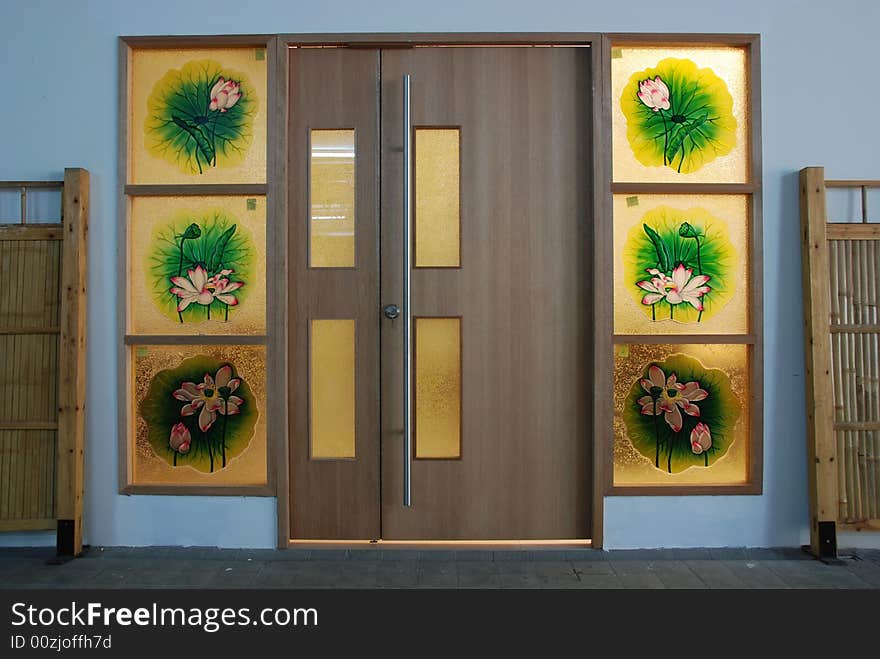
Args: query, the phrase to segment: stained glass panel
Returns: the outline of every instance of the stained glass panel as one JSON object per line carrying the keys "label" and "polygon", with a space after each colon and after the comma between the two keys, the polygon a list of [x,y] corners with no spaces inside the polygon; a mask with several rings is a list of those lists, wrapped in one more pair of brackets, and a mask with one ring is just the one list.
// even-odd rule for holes
{"label": "stained glass panel", "polygon": [[266,183],[267,87],[267,62],[265,48],[237,47],[198,49],[133,49],[130,56],[129,77],[129,183],[138,184],[209,183]]}
{"label": "stained glass panel", "polygon": [[614,325],[616,334],[745,334],[749,332],[749,224],[748,197],[728,195],[614,195]]}
{"label": "stained glass panel", "polygon": [[740,183],[749,181],[749,107],[746,50],[740,47],[623,47],[612,48],[611,79],[613,178],[614,182],[714,182]]}
{"label": "stained glass panel", "polygon": [[211,197],[181,196],[177,197],[138,197],[131,200],[129,235],[129,334],[266,334],[266,206],[264,197],[222,196]]}
{"label": "stained glass panel", "polygon": [[131,435],[134,439],[132,477],[133,484],[220,485],[264,485],[267,481],[266,414],[266,352],[264,346],[202,346],[135,346],[131,348],[133,385],[132,414],[135,426]]}
{"label": "stained glass panel", "polygon": [[749,480],[750,395],[749,346],[722,344],[702,345],[631,345],[617,344],[615,349],[614,398],[614,486],[743,485]]}

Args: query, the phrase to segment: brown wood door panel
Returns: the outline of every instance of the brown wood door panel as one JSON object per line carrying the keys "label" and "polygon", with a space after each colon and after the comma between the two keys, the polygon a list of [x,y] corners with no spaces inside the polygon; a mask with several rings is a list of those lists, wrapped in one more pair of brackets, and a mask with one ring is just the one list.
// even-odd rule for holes
{"label": "brown wood door panel", "polygon": [[[293,49],[290,56],[290,233],[291,536],[300,539],[545,539],[589,537],[591,502],[590,410],[593,404],[587,376],[590,323],[588,313],[591,140],[589,50],[572,48],[430,48],[381,50]],[[455,460],[414,460],[412,508],[402,507],[403,365],[402,322],[380,318],[381,305],[402,302],[402,74],[412,74],[414,126],[461,127],[461,269],[413,269],[413,316],[462,317],[462,456]],[[355,128],[357,132],[357,269],[336,270],[308,269],[308,132],[310,128]],[[309,460],[309,323],[312,318],[355,318],[357,322],[357,459],[347,461]]]}
{"label": "brown wood door panel", "polygon": [[589,252],[585,237],[590,215],[589,52],[581,49],[449,48],[382,52],[382,303],[397,302],[401,297],[402,163],[402,75],[412,75],[412,121],[416,126],[461,126],[462,269],[415,269],[412,274],[413,316],[462,316],[463,443],[461,460],[413,460],[413,507],[402,507],[402,324],[382,321],[383,537],[390,539],[523,539],[588,538],[590,518],[589,395],[586,370],[588,343],[587,295]]}
{"label": "brown wood door panel", "polygon": [[[335,49],[294,49],[290,51],[289,187],[290,323],[290,428],[291,536],[302,539],[374,539],[380,536],[378,413],[378,261],[378,104],[377,90],[379,51]],[[356,386],[355,390],[356,456],[353,460],[310,460],[309,335],[311,319],[336,319],[356,319]],[[355,269],[309,268],[309,135],[311,129],[355,129],[356,150],[355,171]]]}

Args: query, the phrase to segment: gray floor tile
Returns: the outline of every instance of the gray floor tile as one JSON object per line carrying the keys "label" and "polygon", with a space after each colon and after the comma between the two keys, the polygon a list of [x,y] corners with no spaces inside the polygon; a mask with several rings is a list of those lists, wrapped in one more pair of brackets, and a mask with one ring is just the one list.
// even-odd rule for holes
{"label": "gray floor tile", "polygon": [[654,569],[653,563],[645,561],[640,561],[628,560],[626,561],[616,561],[611,564],[614,571],[624,588],[633,589],[665,589],[666,585],[662,582]]}
{"label": "gray floor tile", "polygon": [[535,574],[541,588],[578,588],[580,583],[572,565],[568,561],[560,562],[555,562],[548,561],[544,562],[535,562]]}
{"label": "gray floor tile", "polygon": [[[746,559],[745,561],[726,561],[722,563],[745,584],[748,588],[755,589],[786,589],[790,587],[777,575],[759,561]],[[771,560],[780,560],[777,558]]]}
{"label": "gray floor tile", "polygon": [[420,561],[417,576],[417,586],[427,588],[456,588],[458,585],[458,576],[457,563],[453,561]]}
{"label": "gray floor tile", "polygon": [[418,562],[409,560],[400,562],[392,561],[383,561],[377,566],[375,574],[376,581],[376,585],[381,588],[409,588],[416,587],[418,583]]}
{"label": "gray floor tile", "polygon": [[744,589],[748,587],[745,582],[741,579],[733,572],[720,560],[697,560],[684,562],[699,578],[706,586],[712,589]]}
{"label": "gray floor tile", "polygon": [[833,566],[814,561],[769,561],[763,564],[770,569],[788,585],[793,588],[867,588],[871,586],[843,566]]}
{"label": "gray floor tile", "polygon": [[601,575],[614,575],[615,573],[611,562],[607,561],[571,561],[570,564],[577,575],[582,575],[584,574],[592,576]]}
{"label": "gray floor tile", "polygon": [[861,580],[875,588],[880,588],[880,565],[874,563],[869,561],[861,560],[846,560],[843,566],[846,570],[855,575]]}
{"label": "gray floor tile", "polygon": [[458,581],[459,588],[501,588],[501,582],[497,565],[493,562],[464,561],[458,563],[457,567]]}
{"label": "gray floor tile", "polygon": [[623,585],[620,579],[614,574],[580,574],[577,587],[587,589],[622,589]]}
{"label": "gray floor tile", "polygon": [[709,551],[711,559],[716,560],[743,560],[747,558],[746,548],[710,548]]}
{"label": "gray floor tile", "polygon": [[707,588],[706,584],[684,563],[679,561],[656,561],[652,563],[652,568],[655,574],[666,587],[670,589],[703,589]]}

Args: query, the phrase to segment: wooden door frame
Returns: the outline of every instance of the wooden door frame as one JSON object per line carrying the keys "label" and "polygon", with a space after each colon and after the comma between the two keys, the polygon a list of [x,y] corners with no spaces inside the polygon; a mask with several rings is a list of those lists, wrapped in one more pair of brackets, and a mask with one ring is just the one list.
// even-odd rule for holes
{"label": "wooden door frame", "polygon": [[[611,255],[595,246],[609,244],[611,231],[611,204],[610,105],[603,97],[606,72],[603,60],[606,37],[599,33],[571,32],[537,33],[399,33],[283,34],[274,39],[269,50],[277,75],[273,85],[275,102],[270,111],[270,133],[280,137],[280,144],[270,149],[268,166],[276,173],[270,184],[270,222],[276,226],[272,234],[279,245],[288,245],[288,208],[287,189],[289,48],[300,46],[368,47],[451,46],[477,45],[482,46],[590,46],[591,65],[592,151],[593,157],[591,164],[592,221],[587,233],[593,247],[591,269],[597,281],[605,278],[601,268],[610,267]],[[277,419],[275,427],[287,429],[270,438],[270,451],[276,464],[277,528],[278,548],[287,548],[293,542],[290,537],[289,412],[286,405],[278,405],[274,411],[284,417]],[[603,544],[606,445],[611,442],[609,418],[593,409],[592,420],[592,489],[591,542],[593,548],[601,548]],[[611,372],[612,340],[612,320],[610,304],[594,297],[588,301],[594,316],[588,362],[583,366],[591,372],[594,388],[601,387],[599,373]],[[287,301],[285,297],[282,313],[277,314],[278,324],[273,330],[276,363],[280,366],[275,372],[284,374],[272,384],[278,400],[288,401],[288,344],[289,326]],[[287,247],[277,260],[281,277],[289,277]]]}

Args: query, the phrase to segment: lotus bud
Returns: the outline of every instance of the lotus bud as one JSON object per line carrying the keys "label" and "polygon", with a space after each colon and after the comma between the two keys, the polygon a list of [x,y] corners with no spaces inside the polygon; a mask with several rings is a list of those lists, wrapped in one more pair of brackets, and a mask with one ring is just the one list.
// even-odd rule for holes
{"label": "lotus bud", "polygon": [[705,423],[701,422],[695,426],[690,435],[690,440],[693,453],[697,455],[701,454],[711,448],[712,444],[711,433],[709,428]]}
{"label": "lotus bud", "polygon": [[169,444],[171,448],[181,454],[185,454],[189,452],[191,443],[191,433],[181,421],[172,427],[169,440]]}

